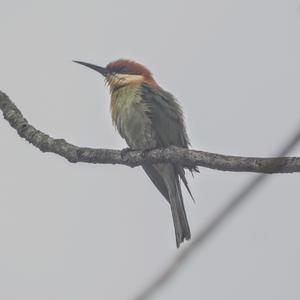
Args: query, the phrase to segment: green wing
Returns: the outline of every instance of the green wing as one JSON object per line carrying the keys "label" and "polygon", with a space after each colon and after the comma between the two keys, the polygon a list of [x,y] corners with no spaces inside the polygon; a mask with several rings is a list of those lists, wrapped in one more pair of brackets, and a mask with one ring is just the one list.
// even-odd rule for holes
{"label": "green wing", "polygon": [[189,140],[185,128],[182,110],[180,106],[174,97],[169,93],[158,88],[152,87],[146,84],[142,84],[142,93],[141,95],[143,100],[146,104],[148,109],[148,115],[152,122],[152,125],[158,137],[159,147],[167,147],[171,145],[187,148],[189,144]]}
{"label": "green wing", "polygon": [[[151,121],[158,138],[158,145],[161,147],[167,147],[171,145],[187,148],[190,144],[186,131],[181,107],[174,97],[169,93],[161,89],[150,86],[146,84],[142,84],[142,92],[141,96],[147,107],[148,111],[147,113]],[[187,182],[184,170],[182,167],[177,165],[178,166],[174,166],[177,173],[180,177],[187,189],[192,199],[194,199]],[[157,183],[152,177],[155,177],[150,170],[146,170],[148,175],[164,196],[167,198],[165,194],[165,188]],[[190,170],[198,171],[196,167]]]}

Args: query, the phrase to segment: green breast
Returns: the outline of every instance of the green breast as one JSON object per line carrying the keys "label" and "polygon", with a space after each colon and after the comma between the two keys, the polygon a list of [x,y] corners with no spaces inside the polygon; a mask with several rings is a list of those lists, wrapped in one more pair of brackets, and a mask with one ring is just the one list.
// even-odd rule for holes
{"label": "green breast", "polygon": [[127,108],[139,102],[140,102],[140,100],[139,85],[132,85],[134,86],[129,85],[131,86],[126,86],[118,89],[112,92],[111,97],[111,106],[110,104],[112,120],[114,125],[117,126],[118,120],[122,116],[122,112]]}
{"label": "green breast", "polygon": [[142,149],[155,147],[154,146],[155,141],[153,137],[154,133],[152,129],[152,125],[148,115],[147,117],[148,108],[141,96],[140,89],[140,85],[130,85],[118,89],[111,94],[111,113],[113,122],[120,134],[126,141],[129,146],[134,149]]}

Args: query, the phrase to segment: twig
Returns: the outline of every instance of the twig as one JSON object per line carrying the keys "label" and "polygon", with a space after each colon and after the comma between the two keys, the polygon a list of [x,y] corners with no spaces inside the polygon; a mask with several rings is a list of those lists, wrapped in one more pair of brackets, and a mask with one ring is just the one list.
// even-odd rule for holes
{"label": "twig", "polygon": [[9,98],[9,97],[0,91],[0,109],[2,110],[4,117],[20,136],[39,149],[43,152],[51,152],[59,155],[65,158],[70,162],[74,163],[81,162],[103,164],[119,164],[134,167],[146,163],[173,162],[189,168],[199,166],[223,171],[246,172],[253,172],[270,174],[273,173],[287,173],[300,172],[300,157],[280,157],[268,158],[246,157],[230,156],[200,151],[186,149],[173,146],[165,149],[158,149],[150,151],[145,154],[140,151],[132,151],[128,153],[122,158],[121,151],[109,149],[95,149],[84,147],[79,147],[71,144],[62,139],[55,139],[33,127],[23,116],[21,112]]}

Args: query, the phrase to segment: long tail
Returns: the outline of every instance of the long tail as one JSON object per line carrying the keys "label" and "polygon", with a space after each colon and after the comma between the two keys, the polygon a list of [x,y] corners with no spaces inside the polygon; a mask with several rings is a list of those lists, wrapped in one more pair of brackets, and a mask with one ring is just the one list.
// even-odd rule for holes
{"label": "long tail", "polygon": [[176,240],[176,244],[178,248],[184,239],[189,240],[191,236],[190,230],[185,210],[182,193],[178,175],[172,166],[172,174],[169,175],[169,178],[166,178],[166,183],[168,188],[169,194],[170,204],[172,212],[173,219],[175,230]]}
{"label": "long tail", "polygon": [[186,240],[190,239],[191,235],[187,218],[184,206],[179,177],[181,175],[176,168],[176,167],[171,164],[158,164],[154,165],[142,165],[147,174],[158,189],[170,204],[171,208],[174,226],[175,228],[176,242],[177,248],[186,238]]}

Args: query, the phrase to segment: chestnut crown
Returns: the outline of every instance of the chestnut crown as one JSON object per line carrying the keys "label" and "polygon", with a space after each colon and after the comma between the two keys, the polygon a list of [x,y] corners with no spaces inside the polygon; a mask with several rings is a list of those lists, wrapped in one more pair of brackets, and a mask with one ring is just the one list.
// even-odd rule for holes
{"label": "chestnut crown", "polygon": [[146,81],[147,80],[153,81],[154,80],[151,72],[143,65],[133,61],[125,59],[120,59],[110,63],[106,66],[107,71],[110,73],[122,74],[135,75],[140,75],[144,77]]}

